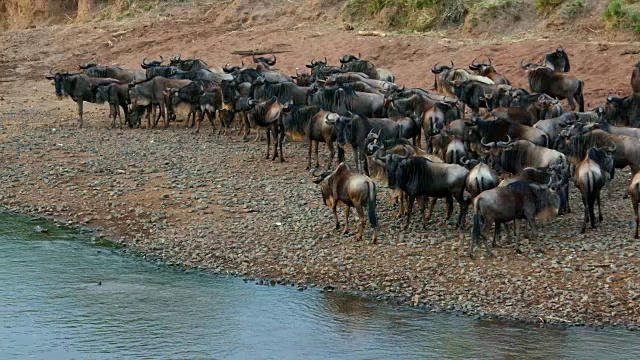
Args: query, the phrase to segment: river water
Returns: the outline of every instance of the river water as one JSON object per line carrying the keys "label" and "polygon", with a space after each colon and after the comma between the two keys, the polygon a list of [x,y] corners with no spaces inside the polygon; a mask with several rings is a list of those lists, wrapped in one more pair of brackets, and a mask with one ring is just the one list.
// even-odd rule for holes
{"label": "river water", "polygon": [[[443,359],[447,358],[572,359],[640,359],[640,334],[623,330],[595,330],[587,328],[560,330],[513,323],[502,323],[478,320],[446,314],[433,314],[402,307],[389,306],[347,296],[313,291],[300,292],[290,287],[256,286],[236,278],[195,272],[187,273],[141,261],[112,249],[91,245],[87,235],[75,231],[58,229],[49,222],[29,221],[29,217],[0,214],[0,359],[338,359]],[[33,229],[38,225],[48,229],[50,233],[36,233]]]}

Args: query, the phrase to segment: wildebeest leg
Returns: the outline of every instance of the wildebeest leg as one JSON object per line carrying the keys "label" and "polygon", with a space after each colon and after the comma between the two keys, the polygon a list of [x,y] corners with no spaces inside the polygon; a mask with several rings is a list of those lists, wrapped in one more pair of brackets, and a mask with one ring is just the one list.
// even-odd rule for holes
{"label": "wildebeest leg", "polygon": [[584,209],[584,218],[581,230],[580,233],[585,233],[588,221],[589,221],[589,203],[588,194],[584,194],[583,193],[582,198]]}
{"label": "wildebeest leg", "polygon": [[418,200],[423,227],[425,230],[427,227],[427,223],[425,215],[426,209],[426,204],[427,202],[423,195]]}
{"label": "wildebeest leg", "polygon": [[519,236],[517,223],[516,223],[514,219],[513,231],[515,248],[516,253],[521,253],[521,251],[519,247]]}
{"label": "wildebeest leg", "polygon": [[599,222],[601,222],[603,221],[603,217],[601,209],[601,198],[600,191],[598,191],[596,195],[597,197],[597,202],[599,214]]}
{"label": "wildebeest leg", "polygon": [[[432,215],[434,207],[435,207],[437,201],[437,197],[436,199],[435,197],[431,199],[431,201],[429,213],[426,220],[429,221]],[[425,200],[426,202],[426,199]]]}
{"label": "wildebeest leg", "polygon": [[210,110],[205,110],[207,117],[212,127],[212,136],[215,132],[215,118],[214,120],[215,114]]}
{"label": "wildebeest leg", "polygon": [[359,171],[360,173],[361,170],[359,166],[359,157],[358,148],[352,145],[353,152],[354,156],[355,164],[357,171]]}
{"label": "wildebeest leg", "polygon": [[569,106],[571,109],[571,111],[575,111],[576,105],[574,101],[573,96],[568,96],[567,99]]}
{"label": "wildebeest leg", "polygon": [[285,133],[284,128],[280,129],[279,130],[278,142],[279,150],[279,154],[280,162],[285,162],[284,155],[283,146],[283,142],[284,144],[286,134]]}
{"label": "wildebeest leg", "polygon": [[529,220],[527,221],[530,226],[532,232],[532,236],[535,237],[536,245],[536,251],[541,253],[544,252],[541,246],[540,236],[539,236],[535,222],[535,218],[536,217],[532,216],[526,220]]}
{"label": "wildebeest leg", "polygon": [[446,214],[445,223],[450,220],[451,216],[453,212],[453,198],[451,194],[448,194],[445,199],[446,201]]}
{"label": "wildebeest leg", "polygon": [[348,220],[350,212],[350,206],[345,206],[345,224],[343,232],[344,235],[348,234]]}
{"label": "wildebeest leg", "polygon": [[[366,220],[364,212],[361,206],[356,206],[356,210],[358,214],[360,222],[359,230],[356,237],[357,241],[361,241],[365,226],[366,222]],[[375,241],[375,225],[374,227],[374,243]]]}
{"label": "wildebeest leg", "polygon": [[[203,111],[201,111],[198,116],[196,124],[196,128],[195,133],[199,133],[201,125],[201,123],[204,118],[205,112]],[[195,119],[195,116],[194,117]]]}
{"label": "wildebeest leg", "polygon": [[500,237],[500,223],[499,221],[495,221],[494,224],[494,233],[492,243],[492,247],[494,247],[495,249],[497,239]]}
{"label": "wildebeest leg", "polygon": [[638,203],[632,198],[632,205],[635,216],[636,225],[635,234],[635,235],[636,240],[639,236],[639,229],[640,221]]}
{"label": "wildebeest leg", "polygon": [[79,120],[79,127],[81,128],[83,124],[83,101],[81,100],[77,102],[78,106]]}
{"label": "wildebeest leg", "polygon": [[271,160],[274,161],[278,156],[278,145],[279,141],[278,137],[279,137],[278,129],[275,126],[277,126],[277,125],[274,126],[274,127],[270,127],[274,140],[274,147],[273,154]]}
{"label": "wildebeest leg", "polygon": [[[311,168],[311,161],[312,147],[313,141],[310,137],[306,140],[308,140],[308,160],[306,170],[312,169]],[[316,168],[320,167],[318,166],[320,165],[316,164]]]}
{"label": "wildebeest leg", "polygon": [[409,195],[408,204],[407,221],[403,230],[407,230],[410,223],[412,210],[415,200],[415,196],[413,195]]}
{"label": "wildebeest leg", "polygon": [[[327,166],[327,170],[331,168],[332,162],[335,155],[335,149],[333,145],[333,142],[329,139],[326,143],[328,150],[329,148],[330,155],[329,160]],[[317,156],[317,153],[316,154]]]}
{"label": "wildebeest leg", "polygon": [[267,146],[267,152],[266,159],[269,159],[270,157],[270,150],[271,142],[270,131],[269,127],[266,128]]}
{"label": "wildebeest leg", "polygon": [[591,228],[595,229],[596,227],[595,208],[595,204],[596,198],[595,194],[590,194],[588,197],[589,213],[591,224]]}
{"label": "wildebeest leg", "polygon": [[111,104],[109,104],[110,113],[109,117],[111,121],[112,119],[111,126],[113,128],[115,127],[116,115],[116,110],[114,110],[114,106]]}
{"label": "wildebeest leg", "polygon": [[319,168],[320,164],[319,163],[319,141],[315,141],[314,148],[315,155],[316,159],[315,168]]}
{"label": "wildebeest leg", "polygon": [[339,220],[337,214],[337,201],[334,200],[334,202],[332,206],[332,210],[336,224],[335,227],[336,230],[338,230],[340,229]]}

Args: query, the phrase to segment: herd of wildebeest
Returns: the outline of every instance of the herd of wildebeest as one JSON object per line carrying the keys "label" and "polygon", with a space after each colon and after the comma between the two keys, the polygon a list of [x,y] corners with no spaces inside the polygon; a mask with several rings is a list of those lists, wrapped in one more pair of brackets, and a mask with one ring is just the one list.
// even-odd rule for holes
{"label": "herd of wildebeest", "polygon": [[[315,151],[314,182],[320,186],[324,203],[332,208],[336,229],[340,228],[336,207],[341,203],[345,206],[345,234],[351,206],[356,209],[361,223],[356,238],[361,241],[367,217],[373,229],[373,242],[377,239],[378,223],[376,213],[377,189],[373,179],[387,182],[394,202],[399,205],[399,216],[406,216],[405,230],[409,225],[414,202],[418,200],[423,226],[427,225],[437,199],[445,198],[447,207],[446,222],[453,212],[453,199],[459,204],[458,228],[464,232],[467,208],[473,203],[473,227],[469,254],[482,238],[488,256],[493,252],[484,232],[494,225],[493,246],[500,235],[501,226],[508,232],[511,222],[516,248],[519,252],[516,220],[524,219],[531,230],[530,236],[538,239],[535,219],[571,212],[569,197],[570,178],[580,191],[584,207],[584,221],[579,225],[584,233],[589,223],[596,228],[595,201],[598,205],[598,220],[603,221],[600,192],[613,178],[615,170],[629,166],[634,173],[628,191],[636,217],[635,237],[638,238],[640,185],[640,62],[635,66],[631,77],[632,95],[625,97],[607,97],[605,105],[585,111],[583,96],[584,82],[570,74],[569,55],[560,47],[543,57],[541,63],[519,62],[528,77],[528,89],[514,87],[496,69],[491,58],[485,63],[472,62],[467,69],[453,65],[433,65],[434,91],[396,86],[395,75],[356,55],[345,55],[338,66],[329,65],[327,60],[312,60],[305,71],[288,76],[274,68],[276,56],[253,56],[253,65],[210,68],[203,60],[172,57],[168,65],[163,65],[165,59],[141,62],[142,70],[127,70],[119,67],[94,64],[80,65],[81,73],[51,72],[47,78],[55,80],[55,92],[58,97],[68,96],[77,101],[81,127],[83,119],[83,102],[108,103],[113,127],[122,110],[127,126],[138,127],[146,114],[147,128],[155,127],[161,117],[165,127],[188,109],[187,126],[197,126],[196,133],[205,116],[224,133],[235,123],[246,141],[251,128],[256,128],[256,141],[262,139],[262,128],[267,134],[267,159],[284,161],[283,144],[287,135],[308,141],[307,169],[311,169],[312,147]],[[325,142],[330,153],[325,171],[319,173],[318,145]],[[353,150],[355,167],[346,165],[344,147],[347,143]],[[336,153],[333,142],[337,142],[338,166],[331,168]],[[426,202],[431,198],[429,215],[425,217]],[[566,98],[568,109],[558,103]],[[272,134],[274,151],[270,155]]]}

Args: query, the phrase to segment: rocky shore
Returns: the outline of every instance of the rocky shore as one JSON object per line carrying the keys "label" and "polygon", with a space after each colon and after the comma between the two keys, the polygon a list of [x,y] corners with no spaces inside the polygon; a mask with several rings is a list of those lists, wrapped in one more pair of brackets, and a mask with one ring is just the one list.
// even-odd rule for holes
{"label": "rocky shore", "polygon": [[[630,203],[623,197],[629,171],[618,172],[610,193],[604,193],[605,219],[599,228],[579,235],[583,209],[575,187],[571,197],[573,213],[550,220],[539,227],[545,254],[536,253],[527,239],[522,242],[522,255],[516,255],[512,244],[503,239],[493,258],[484,259],[480,249],[473,260],[467,256],[469,233],[463,250],[454,224],[443,224],[444,205],[440,203],[427,231],[415,220],[410,230],[403,233],[387,189],[382,184],[377,203],[381,229],[377,245],[370,242],[370,229],[362,242],[355,241],[356,215],[351,216],[351,235],[335,231],[330,210],[322,204],[319,192],[306,167],[306,144],[289,142],[285,148],[286,164],[264,159],[266,143],[243,142],[239,137],[210,135],[208,126],[197,136],[180,123],[167,130],[108,129],[97,119],[107,118],[103,108],[89,106],[87,127],[79,130],[73,122],[73,106],[56,107],[56,103],[38,108],[3,107],[0,125],[0,206],[9,210],[66,219],[69,223],[99,228],[102,235],[149,258],[192,268],[234,272],[245,278],[259,278],[275,283],[294,283],[302,289],[310,286],[362,295],[440,311],[457,311],[474,316],[519,319],[539,323],[608,325],[624,325],[633,330],[640,325],[640,244],[632,238],[632,213]],[[49,82],[38,82],[34,89],[49,90]],[[62,129],[56,126],[58,119],[66,119]]]}

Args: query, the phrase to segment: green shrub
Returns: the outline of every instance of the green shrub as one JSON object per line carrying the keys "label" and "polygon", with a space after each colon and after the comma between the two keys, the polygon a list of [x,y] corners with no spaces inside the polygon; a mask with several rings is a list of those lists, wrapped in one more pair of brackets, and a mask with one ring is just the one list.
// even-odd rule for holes
{"label": "green shrub", "polygon": [[535,0],[535,6],[536,10],[541,11],[545,11],[551,8],[553,8],[561,4],[564,0]]}
{"label": "green shrub", "polygon": [[565,18],[572,18],[580,14],[584,11],[585,5],[585,0],[575,0],[571,2],[570,2],[563,6],[562,11],[562,16]]}
{"label": "green shrub", "polygon": [[620,0],[611,0],[609,4],[604,10],[603,17],[609,28],[614,28],[633,31],[640,34],[640,17],[638,5],[637,6],[638,0],[628,0],[624,1]]}

